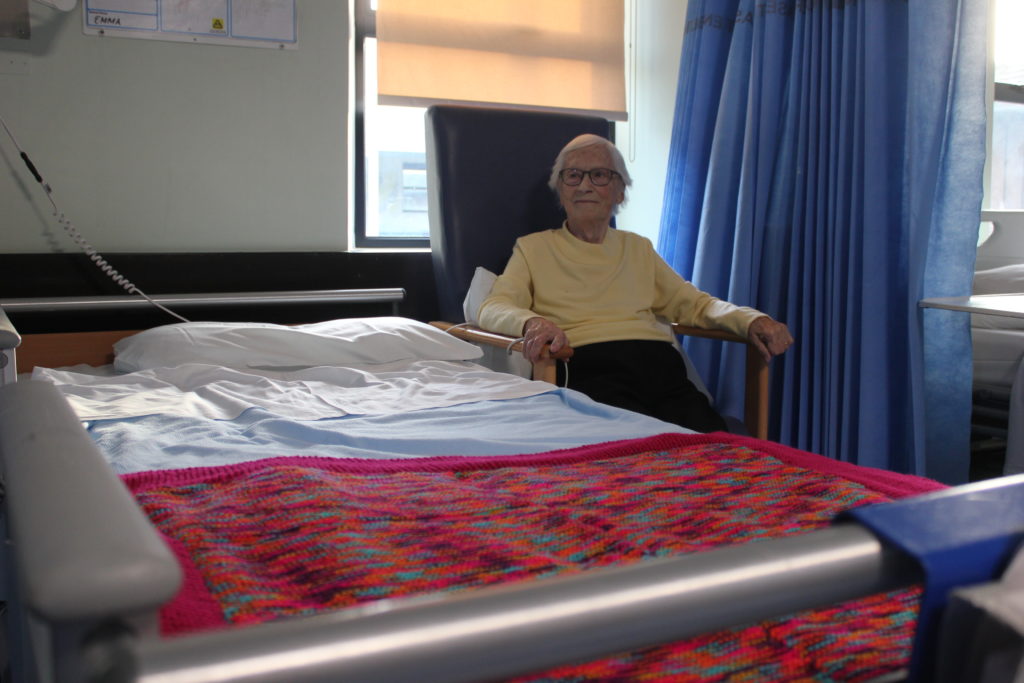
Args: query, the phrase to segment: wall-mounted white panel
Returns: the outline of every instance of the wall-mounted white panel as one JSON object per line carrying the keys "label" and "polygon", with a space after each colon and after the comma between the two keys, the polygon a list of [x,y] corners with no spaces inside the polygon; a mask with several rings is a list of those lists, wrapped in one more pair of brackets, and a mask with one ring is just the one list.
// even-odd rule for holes
{"label": "wall-mounted white panel", "polygon": [[89,36],[151,39],[233,46],[267,47],[285,49],[297,48],[296,13],[295,0],[169,0],[84,0],[83,31]]}
{"label": "wall-mounted white panel", "polygon": [[[28,42],[0,38],[0,63],[18,63],[18,73],[0,73],[0,113],[50,185],[63,211],[99,250],[109,252],[330,251],[346,248],[348,6],[337,0],[305,0],[297,6],[297,31],[303,36],[300,50],[243,49],[150,40],[108,40],[82,34],[82,6],[65,14],[31,2],[32,38]],[[0,132],[0,251],[8,254],[75,250],[54,219],[42,189],[33,181],[10,142]]]}

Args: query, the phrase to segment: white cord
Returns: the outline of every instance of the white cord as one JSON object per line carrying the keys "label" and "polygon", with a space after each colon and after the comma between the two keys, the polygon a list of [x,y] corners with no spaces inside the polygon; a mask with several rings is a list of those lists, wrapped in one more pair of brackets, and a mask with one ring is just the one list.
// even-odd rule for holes
{"label": "white cord", "polygon": [[513,340],[507,345],[506,350],[507,355],[511,356],[513,353],[513,348],[517,343],[525,341],[525,337],[521,337]]}
{"label": "white cord", "polygon": [[52,188],[42,177],[26,153],[19,144],[4,119],[0,115],[0,124],[37,182],[42,186],[53,209],[53,213],[58,222],[79,248],[87,255],[90,260],[115,282],[131,294],[138,294],[150,303],[168,314],[184,322],[190,321],[154,300],[111,266],[83,236],[59,208],[53,196]]}

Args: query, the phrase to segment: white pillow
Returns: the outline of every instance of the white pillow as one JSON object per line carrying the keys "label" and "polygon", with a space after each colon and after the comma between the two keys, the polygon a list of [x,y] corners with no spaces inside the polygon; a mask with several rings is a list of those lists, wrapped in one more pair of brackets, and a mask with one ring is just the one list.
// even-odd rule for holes
{"label": "white pillow", "polygon": [[483,267],[477,267],[463,303],[464,320],[479,326],[478,315],[480,307],[490,292],[498,276]]}
{"label": "white pillow", "polygon": [[258,323],[189,322],[156,327],[115,342],[115,369],[123,373],[157,367],[171,367],[186,363],[204,363],[236,368],[285,368],[374,364],[406,360],[468,360],[478,358],[483,354],[478,347],[424,323],[400,317],[373,317],[344,319],[294,326]]}

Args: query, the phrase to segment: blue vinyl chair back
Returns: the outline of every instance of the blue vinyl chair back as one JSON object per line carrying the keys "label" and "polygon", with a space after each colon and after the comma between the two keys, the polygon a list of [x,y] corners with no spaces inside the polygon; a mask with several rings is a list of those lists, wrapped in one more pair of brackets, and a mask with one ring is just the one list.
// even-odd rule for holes
{"label": "blue vinyl chair back", "polygon": [[579,134],[590,133],[611,139],[611,123],[601,117],[455,105],[434,105],[426,113],[426,145],[430,239],[441,318],[455,322],[463,320],[462,302],[478,265],[499,274],[510,257],[515,240],[524,234],[560,226],[564,216],[553,192],[547,186],[551,168],[560,148]]}

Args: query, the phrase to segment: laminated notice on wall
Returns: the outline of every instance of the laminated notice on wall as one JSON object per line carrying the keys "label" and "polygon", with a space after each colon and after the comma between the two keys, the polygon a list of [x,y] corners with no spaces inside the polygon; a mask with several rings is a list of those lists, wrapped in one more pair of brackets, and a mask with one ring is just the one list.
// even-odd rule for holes
{"label": "laminated notice on wall", "polygon": [[295,0],[83,0],[83,29],[86,34],[226,45],[293,49],[297,47]]}

